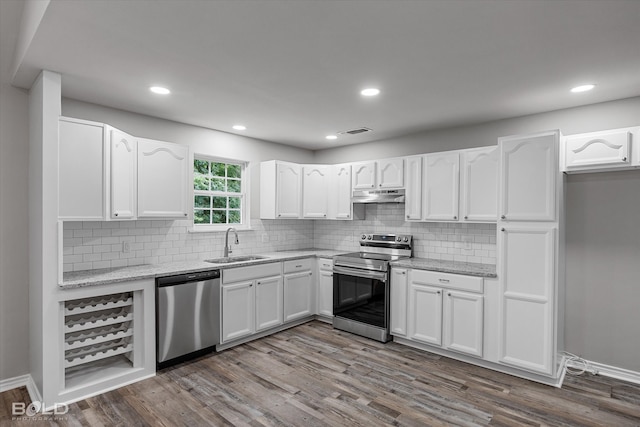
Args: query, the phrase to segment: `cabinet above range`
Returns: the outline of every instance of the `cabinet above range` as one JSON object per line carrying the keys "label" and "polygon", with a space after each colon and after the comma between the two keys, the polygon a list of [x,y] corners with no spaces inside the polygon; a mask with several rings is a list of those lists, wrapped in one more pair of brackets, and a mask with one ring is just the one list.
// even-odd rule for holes
{"label": "cabinet above range", "polygon": [[134,220],[138,218],[189,218],[189,148],[182,145],[134,137],[105,124],[63,117],[59,121],[59,220]]}

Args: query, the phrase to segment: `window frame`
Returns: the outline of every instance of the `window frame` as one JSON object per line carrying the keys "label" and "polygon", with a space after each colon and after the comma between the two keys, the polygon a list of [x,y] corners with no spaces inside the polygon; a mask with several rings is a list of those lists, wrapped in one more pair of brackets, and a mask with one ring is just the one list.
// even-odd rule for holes
{"label": "window frame", "polygon": [[[230,226],[238,230],[247,230],[251,229],[249,222],[250,213],[249,188],[250,177],[249,170],[250,161],[227,158],[199,153],[194,153],[191,162],[191,212],[192,210],[191,232],[215,232],[226,231]],[[197,190],[194,188],[196,174],[194,168],[196,160],[206,161],[210,163],[221,163],[237,165],[241,166],[241,175],[240,179],[241,185],[241,193],[218,192],[210,190]],[[227,197],[240,197],[241,208],[240,209],[240,223],[209,224],[195,224],[195,213],[196,209],[195,202],[195,197],[199,195],[204,195],[212,197],[220,196]],[[229,206],[225,210],[229,212]],[[211,206],[210,210],[213,210],[213,206]]]}

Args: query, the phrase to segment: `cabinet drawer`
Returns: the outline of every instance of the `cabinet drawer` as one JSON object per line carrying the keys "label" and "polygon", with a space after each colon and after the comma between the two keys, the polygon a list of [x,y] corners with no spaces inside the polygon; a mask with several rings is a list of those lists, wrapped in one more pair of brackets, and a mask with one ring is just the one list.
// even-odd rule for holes
{"label": "cabinet drawer", "polygon": [[322,259],[318,259],[318,265],[320,270],[325,270],[332,271],[333,269],[333,261],[334,260],[330,259],[320,258]]}
{"label": "cabinet drawer", "polygon": [[281,263],[275,263],[263,264],[227,269],[222,270],[222,283],[232,283],[266,277],[277,276],[281,274]]}
{"label": "cabinet drawer", "polygon": [[463,290],[471,292],[483,293],[484,278],[478,277],[455,274],[412,269],[411,272],[411,283],[425,284],[433,286],[437,286],[445,288]]}
{"label": "cabinet drawer", "polygon": [[293,273],[301,271],[306,271],[312,269],[313,260],[311,257],[306,259],[301,259],[286,261],[284,263],[284,274]]}

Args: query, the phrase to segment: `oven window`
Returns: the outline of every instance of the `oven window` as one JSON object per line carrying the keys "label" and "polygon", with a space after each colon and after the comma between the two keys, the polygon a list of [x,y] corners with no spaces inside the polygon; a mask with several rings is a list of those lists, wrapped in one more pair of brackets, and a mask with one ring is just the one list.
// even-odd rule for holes
{"label": "oven window", "polygon": [[367,324],[383,328],[387,328],[387,320],[386,285],[384,281],[370,278],[365,278],[343,274],[338,274],[334,273],[334,315]]}

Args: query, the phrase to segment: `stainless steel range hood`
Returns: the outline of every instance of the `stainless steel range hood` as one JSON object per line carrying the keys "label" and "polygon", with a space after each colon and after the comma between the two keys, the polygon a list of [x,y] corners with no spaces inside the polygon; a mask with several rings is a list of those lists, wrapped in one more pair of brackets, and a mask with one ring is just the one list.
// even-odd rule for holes
{"label": "stainless steel range hood", "polygon": [[398,189],[396,190],[354,190],[352,194],[352,203],[405,203],[405,189]]}

